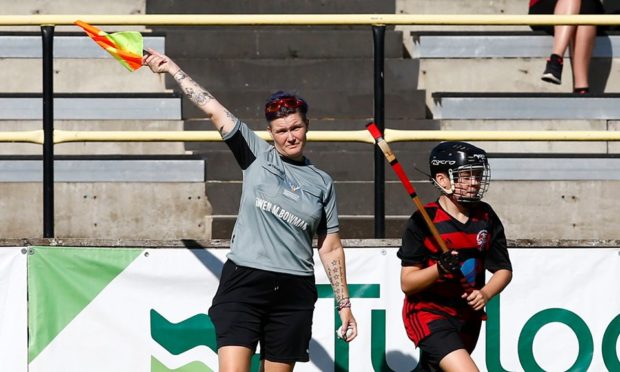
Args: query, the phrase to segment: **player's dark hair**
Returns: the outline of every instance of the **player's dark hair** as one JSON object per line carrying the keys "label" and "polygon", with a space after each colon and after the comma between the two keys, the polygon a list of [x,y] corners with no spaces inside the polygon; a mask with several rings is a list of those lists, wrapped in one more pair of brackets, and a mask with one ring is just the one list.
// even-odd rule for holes
{"label": "player's dark hair", "polygon": [[303,121],[307,122],[308,103],[298,95],[283,91],[277,91],[270,96],[265,105],[265,119],[270,122],[276,119],[288,116],[295,113],[299,113]]}

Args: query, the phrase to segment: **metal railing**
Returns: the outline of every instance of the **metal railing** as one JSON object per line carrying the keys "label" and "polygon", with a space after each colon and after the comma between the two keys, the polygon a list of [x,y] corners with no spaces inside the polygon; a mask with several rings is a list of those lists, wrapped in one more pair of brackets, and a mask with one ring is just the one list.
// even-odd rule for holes
{"label": "metal railing", "polygon": [[[53,47],[54,25],[72,25],[77,19],[97,25],[191,26],[328,25],[366,25],[372,27],[374,52],[374,120],[388,142],[405,141],[476,140],[501,141],[620,141],[620,133],[597,131],[514,132],[486,131],[403,131],[384,129],[384,38],[386,25],[574,25],[582,24],[599,25],[620,25],[620,15],[458,15],[354,14],[293,15],[271,14],[219,15],[190,14],[177,15],[4,15],[0,16],[0,26],[41,26],[43,55],[43,131],[8,132],[0,133],[0,142],[25,142],[43,144],[43,160],[44,238],[54,238],[54,174],[53,170],[54,144],[66,142],[109,141],[213,141],[220,140],[218,132],[213,131],[184,133],[170,132],[87,132],[54,130],[53,97]],[[385,237],[385,215],[384,194],[385,174],[383,154],[375,145],[375,238]],[[372,137],[365,131],[329,132],[312,131],[308,136],[309,141],[352,141],[373,143]],[[266,133],[259,133],[265,139]]]}
{"label": "metal railing", "polygon": [[281,25],[285,26],[298,25],[366,25],[370,26],[393,25],[524,25],[577,25],[581,24],[600,25],[619,25],[620,15],[520,15],[430,14],[421,15],[411,14],[256,14],[227,14],[139,15],[94,15],[90,14],[56,15],[42,15],[0,15],[0,25],[11,26],[73,25],[74,20],[79,19],[89,23],[101,25],[126,25],[163,26],[224,26]]}
{"label": "metal railing", "polygon": [[[528,131],[495,131],[449,130],[404,130],[384,129],[384,139],[388,142],[466,141],[569,141],[578,142],[601,141],[620,141],[620,131],[584,131],[580,130]],[[222,141],[220,133],[214,130],[204,131],[81,131],[53,130],[53,144],[77,142],[215,142]],[[320,131],[314,130],[308,132],[307,137],[308,142],[354,142],[374,144],[372,136],[365,130],[327,131]],[[44,130],[33,130],[31,131],[12,131],[0,132],[0,142],[44,144]],[[254,131],[261,139],[272,141],[267,131]]]}

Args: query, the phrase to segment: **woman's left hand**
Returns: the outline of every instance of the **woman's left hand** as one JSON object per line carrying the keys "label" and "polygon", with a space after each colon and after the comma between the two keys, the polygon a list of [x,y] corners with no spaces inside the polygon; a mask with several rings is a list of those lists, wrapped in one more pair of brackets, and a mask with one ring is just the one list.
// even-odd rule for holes
{"label": "woman's left hand", "polygon": [[487,303],[489,299],[488,295],[484,291],[475,289],[471,293],[467,294],[467,293],[463,294],[462,296],[474,310],[478,311],[483,309]]}

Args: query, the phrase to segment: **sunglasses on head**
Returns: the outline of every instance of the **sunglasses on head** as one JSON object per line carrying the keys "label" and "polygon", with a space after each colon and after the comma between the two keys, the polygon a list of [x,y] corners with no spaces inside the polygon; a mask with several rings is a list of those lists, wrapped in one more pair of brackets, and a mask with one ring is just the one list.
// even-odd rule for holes
{"label": "sunglasses on head", "polygon": [[305,102],[299,98],[293,97],[283,97],[285,98],[280,98],[267,103],[265,109],[266,114],[273,114],[279,112],[283,107],[294,110],[301,108],[305,107]]}

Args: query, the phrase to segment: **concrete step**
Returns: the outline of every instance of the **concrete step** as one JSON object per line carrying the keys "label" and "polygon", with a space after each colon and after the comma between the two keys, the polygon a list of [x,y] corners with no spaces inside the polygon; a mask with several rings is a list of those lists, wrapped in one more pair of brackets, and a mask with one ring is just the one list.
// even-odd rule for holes
{"label": "concrete step", "polygon": [[[212,91],[213,95],[236,116],[244,120],[249,119],[259,119],[264,118],[264,104],[271,93],[281,89],[298,93],[308,101],[310,107],[309,114],[310,120],[325,119],[360,119],[364,120],[373,116],[374,108],[374,97],[372,87],[365,91],[335,92],[329,89],[304,89],[303,84],[295,83],[295,85],[265,87],[255,90],[250,89],[223,91]],[[410,120],[426,118],[426,106],[424,102],[425,93],[419,90],[407,91],[400,91],[386,90],[385,97],[385,119],[401,119],[406,118]],[[185,120],[203,118],[205,114],[194,106],[188,99],[183,97],[183,116]]]}
{"label": "concrete step", "polygon": [[[372,115],[369,117],[363,117],[351,119],[344,118],[340,119],[315,119],[310,116],[310,131],[351,131],[366,130],[365,125],[373,121]],[[397,118],[393,119],[389,118],[385,120],[385,127],[390,129],[433,130],[439,129],[441,122],[435,120],[423,119],[414,120]],[[214,130],[210,119],[191,119],[184,121],[184,130]],[[259,131],[266,130],[268,124],[264,117],[260,118],[242,119],[252,130]]]}
{"label": "concrete step", "polygon": [[[340,229],[339,234],[342,239],[355,239],[374,238],[374,215],[339,215]],[[212,235],[213,239],[230,239],[236,219],[236,215],[228,216],[217,215],[212,217]],[[400,239],[409,216],[386,216],[385,221],[385,238]]]}
{"label": "concrete step", "polygon": [[169,0],[147,0],[146,5],[146,12],[153,14],[314,14],[376,13],[387,14],[395,12],[395,3],[391,1],[357,0],[340,1],[336,0],[326,0],[318,2],[311,0],[284,0],[264,1],[242,0],[224,2],[216,0],[184,0],[182,6],[177,2]]}
{"label": "concrete step", "polygon": [[[115,94],[97,93],[85,94],[59,93],[54,95],[54,118],[60,120],[177,120],[181,118],[181,99],[174,93],[121,93]],[[42,118],[43,107],[41,94],[0,93],[0,117],[6,120],[34,120]]]}
{"label": "concrete step", "polygon": [[[508,239],[543,239],[560,240],[593,239],[614,240],[620,238],[615,222],[617,211],[620,207],[616,196],[620,181],[615,180],[601,181],[590,180],[569,182],[561,181],[492,181],[484,200],[491,204],[502,220]],[[342,236],[346,238],[371,238],[374,234],[374,213],[366,214],[347,214],[340,209]],[[391,215],[386,218],[386,236],[392,238],[401,238],[405,221],[416,207],[407,200],[406,193],[401,201],[403,205],[410,205],[411,209],[399,215]],[[228,215],[213,215],[213,237],[225,239],[230,238],[236,211]],[[358,195],[357,201],[368,200],[371,205],[372,196]],[[435,195],[425,195],[421,197],[424,203],[434,200]],[[343,192],[338,192],[339,199]],[[422,188],[417,183],[416,188]],[[593,204],[598,208],[592,209]]]}
{"label": "concrete step", "polygon": [[[368,181],[335,181],[339,214],[361,215],[374,213],[374,182]],[[212,204],[214,215],[235,215],[238,210],[241,191],[241,181],[220,182],[216,181],[207,181],[207,194]],[[399,181],[388,181],[385,186],[385,209],[387,215],[409,215],[415,207],[403,186]],[[427,181],[421,181],[411,180],[423,200],[433,200],[436,196],[435,188]]]}
{"label": "concrete step", "polygon": [[[337,181],[354,180],[361,180],[370,181],[374,179],[374,146],[366,143],[342,142],[308,142],[304,154],[318,167],[326,171]],[[227,146],[220,142],[205,142],[201,143],[191,142],[186,144],[186,149],[195,153],[205,154],[213,166],[209,168],[209,179],[220,181],[240,180],[242,175],[237,163]],[[398,157],[407,173],[414,177],[416,172],[413,165],[417,164],[422,167],[426,165],[429,151],[436,144],[426,142],[404,143],[392,143],[391,147]],[[313,120],[310,125],[312,131],[332,130],[337,131],[356,131],[365,130],[365,125],[369,120],[339,120],[335,121]],[[412,121],[408,120],[387,120],[386,127],[393,129],[435,130],[439,128],[438,122],[427,120]],[[211,130],[211,124],[206,121],[198,120],[186,121],[186,130]],[[265,130],[265,120],[254,120],[246,123],[254,130]],[[397,180],[386,163],[386,177],[390,180]]]}
{"label": "concrete step", "polygon": [[[545,131],[564,130],[587,131],[615,131],[620,130],[620,122],[608,120],[441,120],[441,130],[504,131]],[[599,141],[577,142],[555,141],[551,142],[533,141],[471,141],[471,143],[484,149],[490,153],[502,154],[506,153],[521,154],[594,154],[616,154],[620,152],[620,143]]]}
{"label": "concrete step", "polygon": [[[397,13],[420,14],[505,14],[527,14],[528,10],[528,2],[516,2],[512,0],[496,0],[492,2],[485,0],[473,0],[465,2],[455,2],[448,0],[396,0]],[[603,0],[606,13],[611,14],[617,14],[620,9],[620,1],[616,0]],[[513,26],[504,26],[495,28],[505,30]]]}
{"label": "concrete step", "polygon": [[[547,58],[553,46],[553,37],[543,32],[516,32],[504,31],[486,32],[482,31],[476,32],[468,32],[442,31],[428,32],[418,31],[410,34],[413,40],[414,50],[411,58],[424,59],[428,58],[439,59],[446,58],[450,59],[481,58]],[[596,59],[620,57],[618,53],[620,46],[620,34],[613,32],[596,37],[592,57]]]}
{"label": "concrete step", "polygon": [[[225,218],[217,214],[211,217],[209,201],[205,199],[204,185],[199,183],[180,184],[90,183],[57,183],[56,188],[56,232],[58,237],[125,239],[210,239],[213,225],[213,238],[229,238],[235,211]],[[509,239],[618,239],[615,217],[619,207],[616,195],[620,181],[579,181],[573,182],[551,181],[495,181],[491,186],[485,198],[501,217]],[[42,222],[40,226],[35,221],[42,221],[42,199],[40,183],[0,183],[0,193],[13,196],[2,200],[1,205],[4,210],[20,210],[16,213],[1,215],[0,232],[6,238],[42,236]],[[366,237],[373,237],[372,214],[350,215],[340,212],[343,235],[349,237],[345,230],[352,229],[367,233]],[[397,238],[401,235],[404,220],[414,208],[403,191],[402,204],[410,204],[411,210],[397,216],[388,216],[386,225],[387,236]],[[227,231],[221,227],[227,219],[230,227]],[[551,216],[542,215],[539,211],[553,211]],[[424,203],[432,200],[432,196],[423,196]],[[359,227],[353,227],[348,220],[357,221]],[[516,202],[510,195],[520,196],[520,202]],[[360,196],[357,201],[373,199]],[[533,214],[533,205],[538,212]],[[229,199],[232,192],[225,196]],[[598,205],[593,211],[592,205]]]}
{"label": "concrete step", "polygon": [[[616,156],[608,157],[596,157],[590,156],[576,157],[572,154],[568,154],[564,157],[549,157],[549,155],[542,157],[514,158],[490,158],[489,160],[492,171],[492,178],[499,180],[532,181],[599,181],[620,180],[620,175],[617,171],[620,166],[620,157]],[[529,156],[535,156],[533,153]]]}
{"label": "concrete step", "polygon": [[[166,91],[164,77],[153,73],[147,68],[142,68],[131,73],[127,70],[111,57],[107,59],[54,59],[54,90],[58,93],[90,93],[94,92],[111,93],[124,93],[147,92],[158,93]],[[0,92],[21,93],[40,93],[42,89],[42,68],[40,59],[0,58]],[[14,78],[19,75],[19,79]]]}
{"label": "concrete step", "polygon": [[[150,183],[154,182],[163,183],[206,182],[206,160],[197,155],[149,156],[94,156],[54,156],[54,182],[131,182]],[[43,181],[43,164],[41,156],[0,156],[0,182],[18,182],[23,183]]]}
{"label": "concrete step", "polygon": [[[319,59],[241,59],[213,60],[195,59],[177,59],[177,63],[195,80],[200,83],[214,94],[227,91],[254,90],[285,89],[297,88],[301,92],[311,90],[328,90],[335,93],[372,93],[374,80],[373,71],[373,60],[369,58]],[[404,59],[387,59],[385,63],[385,88],[387,92],[396,91],[415,91],[418,84],[418,65],[416,61]],[[172,88],[176,83],[167,85]]]}
{"label": "concrete step", "polygon": [[[613,171],[620,166],[620,154],[591,154],[557,153],[553,154],[527,153],[489,153],[493,180],[564,180],[568,181],[581,180],[617,180],[620,176]],[[365,151],[353,152],[336,150],[315,152],[306,151],[313,164],[328,173],[337,182],[372,183],[374,179],[374,155],[371,148],[367,147]],[[421,143],[414,148],[410,143],[407,149],[401,149],[395,146],[391,146],[409,178],[421,182],[427,179],[428,169],[428,154],[435,144]],[[209,180],[217,182],[241,181],[241,172],[231,154],[226,151],[207,153],[210,165]],[[385,177],[388,182],[399,182],[389,165],[385,164]]]}
{"label": "concrete step", "polygon": [[528,4],[524,4],[510,0],[497,0],[490,3],[485,0],[473,0],[465,2],[461,2],[455,3],[449,0],[396,0],[397,12],[411,14],[527,14]]}
{"label": "concrete step", "polygon": [[[549,84],[540,79],[546,63],[544,58],[510,58],[476,59],[467,58],[465,59],[420,59],[420,66],[419,89],[427,90],[427,104],[432,107],[432,99],[431,94],[435,92],[498,92],[567,93],[572,92],[572,71],[568,60],[564,67],[562,85]],[[592,59],[590,71],[590,88],[592,93],[613,93],[620,90],[620,59],[603,59]]]}
{"label": "concrete step", "polygon": [[[211,212],[210,203],[206,196],[204,182],[184,182],[170,183],[148,182],[144,183],[128,182],[58,182],[54,186],[55,237],[61,238],[118,239],[146,239],[150,240],[183,239],[211,239],[209,216]],[[40,182],[0,182],[0,194],[7,196],[0,199],[1,210],[13,212],[0,214],[0,235],[7,238],[18,238],[39,237],[43,236],[43,188]]]}
{"label": "concrete step", "polygon": [[[314,119],[310,117],[310,131],[351,131],[366,130],[365,125],[373,121],[373,117],[350,119],[345,118],[341,119]],[[440,121],[425,119],[420,119],[416,120],[395,118],[387,118],[384,124],[386,128],[404,130],[435,130],[440,129]],[[185,130],[213,130],[212,123],[207,119],[191,119],[185,121]],[[267,124],[265,118],[253,118],[243,120],[252,130],[266,130]]]}
{"label": "concrete step", "polygon": [[484,200],[490,203],[501,218],[508,238],[531,239],[539,238],[565,240],[580,239],[619,239],[620,235],[617,228],[617,212],[620,207],[617,196],[620,182],[616,180],[601,181],[597,180],[568,182],[564,181],[506,181],[492,182]]}
{"label": "concrete step", "polygon": [[[180,142],[73,142],[54,145],[54,153],[58,155],[77,155],[81,154],[102,155],[126,155],[185,154],[184,144]],[[55,120],[54,125],[55,130],[77,131],[183,131],[183,121],[123,120],[96,120],[74,121]],[[0,155],[41,155],[43,150],[42,145],[27,143],[1,143],[0,148]],[[42,130],[42,120],[0,120],[0,132],[15,131],[27,131]]]}
{"label": "concrete step", "polygon": [[[489,0],[479,0],[455,2],[450,0],[396,0],[396,14],[461,14],[491,15],[504,14],[527,14],[528,10],[528,3],[519,1],[507,0],[487,1]],[[465,25],[436,25],[432,26],[422,25],[398,25],[395,30],[402,31],[404,36],[403,43],[405,48],[410,55],[414,55],[416,51],[413,38],[406,36],[413,32],[430,32],[434,31],[443,32],[469,32],[483,31],[487,32],[494,31],[530,32],[532,30],[527,26],[513,25],[498,25],[500,26],[486,25],[473,26]],[[472,76],[481,77],[485,75],[470,74]]]}
{"label": "concrete step", "polygon": [[[145,14],[145,0],[113,0],[102,2],[75,0],[51,1],[29,0],[21,0],[19,1],[3,1],[0,11],[0,15],[21,15],[46,14],[50,15],[57,14],[91,14],[95,15],[108,14],[118,14],[122,15],[139,14]],[[0,30],[5,31],[40,31],[40,26],[1,26]],[[77,26],[56,26],[55,31],[77,31]],[[144,30],[144,26],[124,26],[122,30]],[[118,29],[118,26],[111,28],[102,25],[103,30],[113,30]]]}
{"label": "concrete step", "polygon": [[[86,36],[84,32],[63,32],[54,34],[53,43],[53,55],[55,59],[86,58],[86,59],[101,58],[107,59],[111,58],[110,54],[94,42],[90,37]],[[0,58],[35,58],[40,59],[42,56],[42,37],[40,32],[0,32]],[[153,48],[165,52],[165,38],[163,34],[153,34],[143,33],[144,48]]]}
{"label": "concrete step", "polygon": [[[327,172],[336,181],[372,182],[374,178],[374,147],[369,144],[359,144],[354,146],[339,144],[334,144],[332,149],[324,150],[312,150],[312,146],[308,146],[305,154],[315,166]],[[210,164],[209,173],[209,180],[221,182],[241,180],[242,174],[233,156],[225,145],[221,144],[221,151],[209,151],[206,155]],[[414,165],[427,172],[428,153],[434,144],[426,143],[408,144],[401,146],[390,146],[397,155],[405,171],[410,177],[421,178],[422,174],[415,170]],[[385,162],[385,176],[387,180],[398,180],[389,165]]]}
{"label": "concrete step", "polygon": [[587,120],[611,120],[620,118],[620,94],[593,94],[589,95],[540,93],[477,93],[437,92],[432,95],[436,105],[432,110],[435,119],[447,119],[470,120],[483,119],[496,120],[503,119],[510,120],[514,119],[521,120],[557,119],[576,120],[580,119]]}
{"label": "concrete step", "polygon": [[13,15],[48,14],[139,14],[143,13],[144,7],[144,0],[112,0],[105,3],[89,2],[84,2],[80,0],[66,0],[59,2],[42,2],[39,0],[19,0],[21,1],[6,2],[1,9],[0,14]]}
{"label": "concrete step", "polygon": [[[316,119],[310,118],[310,132],[321,131],[366,131],[365,125],[372,122],[374,118],[347,119]],[[387,119],[384,124],[386,128],[402,130],[440,130],[440,121],[421,119],[417,120],[403,119]],[[350,146],[368,146],[365,143],[345,142],[308,142],[308,146],[311,146],[313,150],[318,151],[332,148],[336,146],[340,149],[348,148]],[[184,129],[188,131],[197,131],[214,130],[211,122],[207,119],[193,119],[184,121]],[[205,152],[213,150],[219,151],[223,148],[211,142],[205,142],[201,143],[193,142],[188,142],[186,145],[188,150],[199,152]],[[267,123],[263,117],[256,119],[244,119],[244,122],[252,129],[256,131],[263,131],[267,130]]]}
{"label": "concrete step", "polygon": [[[168,54],[176,59],[241,59],[246,58],[254,60],[259,59],[329,59],[352,58],[373,58],[373,36],[370,28],[357,30],[345,29],[326,29],[322,27],[306,27],[301,29],[288,27],[275,29],[269,28],[225,27],[191,28],[157,27],[153,30],[165,33],[167,42],[166,48]],[[401,32],[386,29],[384,52],[386,58],[403,58],[403,36]]]}

